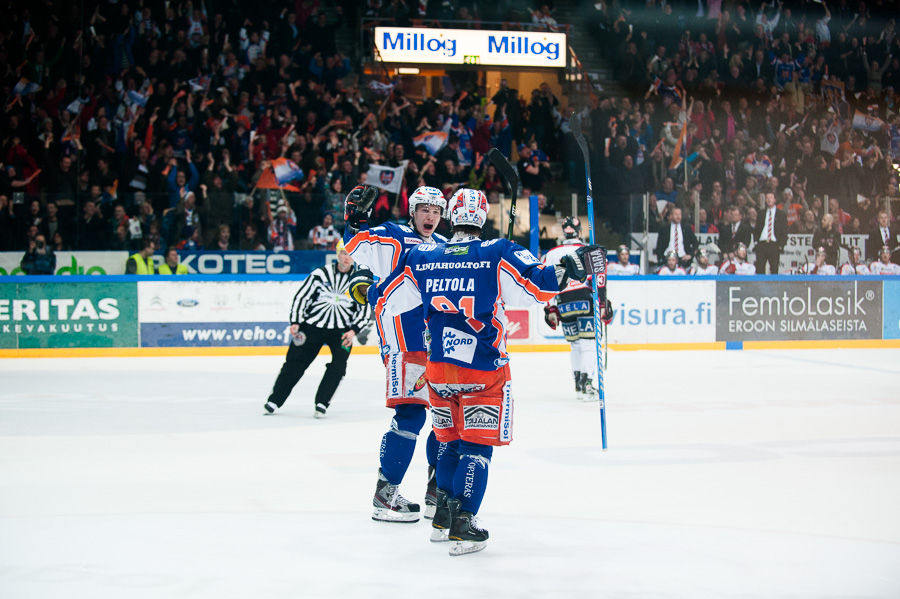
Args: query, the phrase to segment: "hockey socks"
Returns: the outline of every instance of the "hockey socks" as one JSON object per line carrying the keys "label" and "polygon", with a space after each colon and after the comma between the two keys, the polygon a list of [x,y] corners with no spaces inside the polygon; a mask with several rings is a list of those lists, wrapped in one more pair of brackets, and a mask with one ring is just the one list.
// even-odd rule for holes
{"label": "hockey socks", "polygon": [[454,496],[454,481],[460,458],[459,453],[459,447],[460,441],[451,441],[453,442],[439,444],[439,450],[437,456],[437,467],[436,472],[437,488],[446,490],[451,497]]}
{"label": "hockey socks", "polygon": [[438,442],[433,428],[427,438],[426,445],[426,453],[427,461],[430,466],[436,466],[438,461],[438,455],[442,445],[447,445],[442,443]]}
{"label": "hockey socks", "polygon": [[403,479],[413,456],[417,437],[426,419],[425,406],[405,404],[395,407],[395,415],[391,422],[391,429],[383,436],[380,451],[380,458],[382,475],[393,485],[399,485]]}
{"label": "hockey socks", "polygon": [[488,468],[492,454],[492,447],[484,445],[461,441],[459,447],[459,463],[454,478],[454,498],[460,499],[460,511],[477,514],[485,492],[488,478]]}

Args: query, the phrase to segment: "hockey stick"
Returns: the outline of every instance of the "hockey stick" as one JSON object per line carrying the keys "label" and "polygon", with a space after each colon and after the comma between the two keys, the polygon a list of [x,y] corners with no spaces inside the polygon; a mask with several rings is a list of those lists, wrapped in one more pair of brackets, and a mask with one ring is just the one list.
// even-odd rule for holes
{"label": "hockey stick", "polygon": [[[601,425],[602,449],[607,451],[607,437],[605,399],[605,390],[603,369],[606,364],[601,364],[601,356],[605,351],[605,337],[600,326],[600,290],[604,293],[603,303],[605,307],[605,290],[606,280],[604,267],[604,274],[592,276],[592,290],[594,306],[594,320],[595,340],[597,352],[597,373],[598,395],[600,407]],[[589,149],[583,134],[580,121],[577,115],[572,115],[569,122],[573,134],[582,152],[585,166],[587,206],[589,227],[589,243],[593,246],[595,242],[594,213],[592,194],[592,185],[590,171],[590,162]],[[597,280],[602,277],[602,281]]]}
{"label": "hockey stick", "polygon": [[500,174],[511,188],[511,199],[510,218],[507,238],[512,239],[516,213],[516,206],[517,192],[519,181],[518,176],[515,170],[503,154],[495,147],[488,152],[487,157],[496,168]]}

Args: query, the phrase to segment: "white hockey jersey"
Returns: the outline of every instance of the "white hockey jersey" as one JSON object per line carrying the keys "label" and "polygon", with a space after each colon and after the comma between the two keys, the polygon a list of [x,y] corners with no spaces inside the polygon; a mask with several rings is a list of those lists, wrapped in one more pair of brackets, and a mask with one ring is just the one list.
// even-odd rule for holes
{"label": "white hockey jersey", "polygon": [[836,275],[837,273],[836,269],[834,266],[827,264],[821,266],[817,266],[813,263],[806,263],[800,268],[799,272],[802,274],[807,274],[827,276]]}
{"label": "white hockey jersey", "polygon": [[607,266],[607,275],[614,276],[631,276],[640,274],[640,269],[638,265],[630,263],[623,265],[618,262],[609,262]]}
{"label": "white hockey jersey", "polygon": [[900,275],[900,265],[890,262],[886,264],[880,261],[875,261],[869,266],[870,274],[877,275]]}
{"label": "white hockey jersey", "polygon": [[686,271],[681,266],[677,266],[674,270],[669,269],[668,266],[663,266],[658,270],[657,274],[661,276],[686,276]]}
{"label": "white hockey jersey", "polygon": [[719,273],[719,269],[713,264],[709,264],[704,268],[696,264],[691,267],[689,274],[693,276],[714,276]]}
{"label": "white hockey jersey", "polygon": [[730,274],[737,275],[752,275],[756,274],[756,268],[752,263],[738,260],[726,260],[718,271],[720,275]]}
{"label": "white hockey jersey", "polygon": [[869,269],[866,265],[861,263],[854,266],[848,262],[841,266],[840,275],[868,275],[872,274]]}

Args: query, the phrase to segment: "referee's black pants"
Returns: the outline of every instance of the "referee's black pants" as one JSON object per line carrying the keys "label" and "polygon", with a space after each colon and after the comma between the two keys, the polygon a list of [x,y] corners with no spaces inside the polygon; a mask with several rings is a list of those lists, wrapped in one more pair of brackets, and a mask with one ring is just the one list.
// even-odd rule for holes
{"label": "referee's black pants", "polygon": [[779,267],[781,251],[778,243],[770,241],[759,241],[755,249],[756,255],[756,274],[766,274],[766,264],[768,264],[770,273],[774,275],[779,273]]}
{"label": "referee's black pants", "polygon": [[297,345],[297,338],[292,339],[283,365],[268,400],[282,407],[294,387],[314,360],[324,344],[329,346],[333,359],[327,366],[314,400],[315,404],[321,403],[328,407],[339,384],[346,372],[346,366],[350,351],[341,344],[343,330],[318,328],[301,322],[298,330],[306,337],[302,344]]}

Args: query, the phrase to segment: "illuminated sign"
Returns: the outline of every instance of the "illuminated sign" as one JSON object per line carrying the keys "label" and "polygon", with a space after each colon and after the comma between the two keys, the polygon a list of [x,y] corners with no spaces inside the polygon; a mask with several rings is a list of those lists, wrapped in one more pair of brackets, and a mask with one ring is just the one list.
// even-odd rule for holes
{"label": "illuminated sign", "polygon": [[566,67],[566,35],[561,33],[409,28],[397,27],[376,27],[375,32],[375,44],[382,61],[398,63],[470,64],[505,66],[548,67]]}

